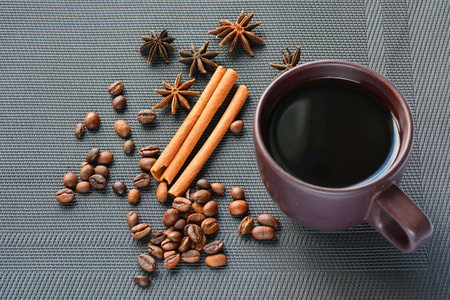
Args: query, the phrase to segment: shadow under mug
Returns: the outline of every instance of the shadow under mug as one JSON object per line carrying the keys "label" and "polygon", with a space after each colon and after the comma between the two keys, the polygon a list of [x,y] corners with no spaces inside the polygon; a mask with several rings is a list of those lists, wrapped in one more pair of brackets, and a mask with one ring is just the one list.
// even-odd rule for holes
{"label": "shadow under mug", "polygon": [[[433,234],[433,226],[423,211],[397,186],[407,166],[413,140],[413,123],[410,110],[402,95],[390,81],[373,70],[356,63],[336,60],[323,60],[304,64],[296,67],[282,75],[269,85],[261,97],[255,112],[253,128],[255,149],[260,174],[267,190],[279,208],[288,216],[300,224],[316,230],[333,231],[348,229],[366,221],[389,241],[403,252],[413,252],[428,242]],[[340,79],[354,82],[375,94],[387,105],[398,122],[400,142],[396,157],[387,169],[377,176],[360,184],[343,188],[330,188],[313,185],[296,178],[280,167],[270,154],[267,146],[269,121],[272,111],[286,92],[309,82],[321,79]]]}

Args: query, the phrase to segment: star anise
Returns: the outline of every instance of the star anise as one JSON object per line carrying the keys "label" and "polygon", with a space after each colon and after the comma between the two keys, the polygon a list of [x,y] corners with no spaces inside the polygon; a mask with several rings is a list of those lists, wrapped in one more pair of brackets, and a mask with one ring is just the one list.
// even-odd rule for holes
{"label": "star anise", "polygon": [[249,45],[248,40],[252,42],[259,43],[264,43],[264,40],[259,37],[255,34],[250,31],[255,28],[263,22],[259,22],[252,24],[248,25],[252,18],[253,18],[254,14],[252,13],[245,17],[243,10],[237,19],[236,23],[233,23],[228,20],[220,20],[219,23],[221,26],[214,30],[207,32],[214,35],[218,38],[223,38],[219,46],[223,46],[231,42],[230,53],[235,48],[236,44],[240,41],[245,51],[247,51],[252,57],[254,54]]}
{"label": "star anise", "polygon": [[193,44],[191,42],[191,52],[180,50],[179,53],[184,58],[177,60],[180,62],[187,65],[191,65],[190,72],[190,77],[194,77],[197,70],[204,74],[206,73],[205,67],[212,68],[216,68],[219,66],[210,60],[214,58],[220,54],[220,52],[206,52],[209,42],[208,40],[200,49],[198,52],[196,50]]}
{"label": "star anise", "polygon": [[168,34],[167,30],[162,31],[158,37],[153,30],[150,30],[151,36],[140,36],[146,42],[141,46],[140,51],[143,55],[148,53],[148,64],[150,64],[154,58],[158,55],[164,59],[167,64],[169,61],[168,55],[168,51],[174,50],[174,47],[170,44],[174,41],[176,37],[171,37],[167,36]]}
{"label": "star anise", "polygon": [[178,75],[173,87],[170,85],[163,81],[163,85],[166,90],[161,90],[155,89],[155,91],[161,95],[165,96],[157,105],[152,108],[157,109],[167,106],[171,103],[172,115],[176,113],[178,108],[180,105],[190,110],[190,106],[186,99],[187,98],[193,97],[201,93],[197,91],[189,91],[188,89],[192,86],[196,79],[193,79],[183,83],[181,83],[181,79],[182,73],[178,74]]}
{"label": "star anise", "polygon": [[287,58],[281,49],[280,51],[285,65],[270,63],[270,66],[283,71],[277,75],[273,80],[274,80],[282,74],[290,69],[291,69],[297,65],[299,61],[300,57],[300,46],[297,46],[297,48],[293,56],[286,46],[285,50],[286,48]]}

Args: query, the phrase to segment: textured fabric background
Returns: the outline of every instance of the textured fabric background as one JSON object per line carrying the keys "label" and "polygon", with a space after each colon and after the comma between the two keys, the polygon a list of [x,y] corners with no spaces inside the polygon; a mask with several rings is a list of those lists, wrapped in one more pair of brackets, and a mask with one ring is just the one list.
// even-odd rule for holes
{"label": "textured fabric background", "polygon": [[[450,299],[449,227],[450,209],[450,154],[449,1],[237,1],[222,3],[202,1],[37,1],[2,1],[0,8],[0,299],[123,299],[237,298],[308,299]],[[292,49],[298,44],[302,47],[301,63],[321,59],[344,59],[368,65],[386,76],[396,84],[409,103],[416,122],[416,135],[413,155],[401,186],[430,217],[435,226],[435,235],[428,245],[413,254],[402,254],[366,224],[346,231],[331,233],[313,231],[296,224],[284,216],[270,200],[259,177],[253,151],[251,122],[254,109],[261,93],[277,73],[267,63],[281,61],[279,50],[288,45]],[[150,67],[138,50],[143,41],[138,36],[147,34],[151,28],[158,32],[164,29],[177,38],[173,44],[177,50],[188,50],[191,41],[197,48],[210,39],[210,51],[223,51],[215,62],[236,70],[240,76],[238,83],[247,85],[252,93],[239,116],[247,123],[243,134],[237,136],[228,133],[199,176],[224,183],[228,189],[237,185],[245,188],[252,217],[264,212],[273,213],[283,224],[274,241],[262,242],[235,234],[241,218],[231,217],[227,209],[230,197],[218,197],[220,229],[216,237],[225,241],[225,252],[229,260],[227,267],[214,270],[201,263],[193,265],[183,264],[169,272],[160,263],[151,277],[151,286],[144,290],[133,283],[133,276],[142,273],[136,262],[137,255],[146,252],[146,243],[131,239],[125,219],[129,210],[137,210],[141,220],[151,223],[155,231],[164,229],[160,219],[169,205],[160,204],[155,198],[156,182],[143,191],[141,202],[135,206],[113,193],[110,187],[114,180],[123,180],[131,189],[133,177],[139,173],[139,155],[126,156],[122,150],[123,141],[113,130],[114,121],[121,117],[130,123],[137,148],[150,144],[166,146],[188,112],[182,110],[174,117],[167,109],[159,110],[157,123],[144,127],[135,120],[138,110],[152,106],[161,99],[152,89],[161,88],[161,80],[172,83],[180,71],[188,79],[189,68],[177,62],[178,52],[171,52],[169,65],[158,59]],[[107,190],[77,196],[72,205],[61,205],[53,197],[62,186],[62,177],[68,171],[78,172],[88,150],[94,146],[113,152],[115,157]],[[216,28],[218,19],[235,20],[241,9],[255,13],[254,22],[264,21],[254,32],[266,40],[266,45],[253,45],[255,57],[251,57],[240,48],[232,54],[206,31]],[[101,128],[95,132],[88,131],[81,141],[73,136],[74,125],[90,110],[96,110],[101,117]],[[112,108],[107,86],[116,79],[125,82],[128,108],[118,114]],[[202,91],[210,78],[210,74],[198,76],[192,90]]]}

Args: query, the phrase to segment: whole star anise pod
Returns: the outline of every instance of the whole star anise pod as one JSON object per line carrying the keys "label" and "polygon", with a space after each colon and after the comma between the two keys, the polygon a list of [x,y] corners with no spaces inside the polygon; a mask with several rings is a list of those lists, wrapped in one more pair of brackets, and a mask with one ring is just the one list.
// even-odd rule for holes
{"label": "whole star anise pod", "polygon": [[252,42],[259,43],[264,43],[264,40],[259,37],[255,34],[250,31],[255,28],[263,22],[259,22],[252,24],[248,25],[252,18],[253,18],[254,14],[252,13],[245,17],[243,10],[237,19],[236,23],[233,23],[228,20],[220,20],[219,23],[221,26],[214,30],[207,32],[214,35],[218,38],[223,38],[219,46],[223,46],[231,42],[230,53],[235,48],[236,44],[240,41],[245,51],[247,51],[252,57],[254,54],[249,45],[248,40]]}
{"label": "whole star anise pod", "polygon": [[210,60],[214,58],[220,54],[220,52],[206,52],[209,42],[208,40],[200,49],[198,52],[196,50],[193,44],[191,42],[191,52],[180,50],[179,53],[184,58],[177,60],[180,62],[187,65],[191,65],[190,72],[190,77],[194,77],[197,70],[204,74],[206,73],[205,67],[213,68],[217,68],[219,66]]}
{"label": "whole star anise pod", "polygon": [[286,48],[287,58],[286,55],[282,52],[284,51],[280,50],[285,65],[270,63],[270,66],[283,71],[277,75],[273,80],[274,80],[280,76],[280,75],[296,66],[298,64],[300,57],[300,46],[297,46],[297,48],[293,56],[286,46],[285,50]]}
{"label": "whole star anise pod", "polygon": [[192,86],[196,79],[193,79],[183,83],[181,83],[181,79],[182,73],[178,74],[178,75],[173,87],[165,82],[163,80],[163,85],[166,90],[155,89],[155,91],[161,95],[165,96],[158,104],[153,107],[153,109],[158,109],[167,106],[171,103],[172,115],[176,113],[178,108],[180,105],[184,107],[189,110],[190,106],[186,99],[187,98],[193,97],[201,93],[197,91],[189,91],[188,89]]}
{"label": "whole star anise pod", "polygon": [[168,55],[168,51],[174,50],[174,48],[171,44],[177,37],[171,37],[167,36],[168,34],[167,30],[162,31],[158,37],[153,30],[150,30],[151,36],[140,36],[146,42],[141,46],[140,51],[143,55],[148,53],[148,64],[150,64],[154,58],[158,55],[164,59],[167,64],[169,61]]}

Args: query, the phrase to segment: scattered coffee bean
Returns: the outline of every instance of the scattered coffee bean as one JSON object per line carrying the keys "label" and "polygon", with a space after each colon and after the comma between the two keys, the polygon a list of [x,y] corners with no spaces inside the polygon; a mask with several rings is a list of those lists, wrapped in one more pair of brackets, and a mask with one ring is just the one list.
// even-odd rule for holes
{"label": "scattered coffee bean", "polygon": [[126,106],[127,102],[126,98],[122,95],[117,95],[113,100],[112,104],[113,108],[117,111],[124,110]]}
{"label": "scattered coffee bean", "polygon": [[114,125],[114,128],[116,132],[120,137],[124,138],[128,137],[131,132],[131,128],[128,123],[124,120],[117,120]]}
{"label": "scattered coffee bean", "polygon": [[242,188],[238,187],[233,187],[231,191],[231,197],[235,200],[243,200],[245,198],[245,194]]}
{"label": "scattered coffee bean", "polygon": [[139,166],[142,170],[149,171],[150,171],[156,161],[156,159],[154,158],[141,158],[139,162]]}
{"label": "scattered coffee bean", "polygon": [[269,214],[261,214],[261,215],[257,217],[257,220],[260,225],[268,226],[273,228],[275,229],[279,228],[280,224],[280,222],[273,216]]}
{"label": "scattered coffee bean", "polygon": [[149,145],[151,146],[147,146],[140,149],[139,154],[143,157],[153,157],[157,156],[160,150],[158,146],[154,145]]}
{"label": "scattered coffee bean", "polygon": [[177,243],[181,242],[181,241],[183,237],[184,236],[180,233],[182,232],[176,231],[171,232],[167,237],[170,240],[174,242],[178,242]]}
{"label": "scattered coffee bean", "polygon": [[166,211],[163,217],[163,224],[166,226],[170,226],[174,225],[179,218],[179,212],[177,209],[171,208]]}
{"label": "scattered coffee bean", "polygon": [[137,204],[140,200],[140,191],[137,189],[131,189],[128,193],[128,202],[133,204]]}
{"label": "scattered coffee bean", "polygon": [[248,210],[248,205],[246,201],[242,200],[236,200],[232,202],[231,202],[229,206],[229,211],[231,215],[236,216],[240,216],[245,214]]}
{"label": "scattered coffee bean", "polygon": [[156,263],[155,259],[151,256],[146,254],[142,254],[138,256],[137,260],[138,264],[141,268],[143,270],[150,273],[154,271],[156,267]]}
{"label": "scattered coffee bean", "polygon": [[158,186],[156,194],[157,198],[159,202],[164,203],[168,200],[168,189],[167,184],[165,181],[161,181]]}
{"label": "scattered coffee bean", "polygon": [[113,183],[112,188],[115,194],[120,195],[124,195],[126,192],[127,188],[125,184],[126,183],[124,183],[120,181],[117,181]]}
{"label": "scattered coffee bean", "polygon": [[159,260],[163,259],[164,257],[164,252],[160,247],[153,245],[148,245],[148,253],[151,255],[155,258]]}
{"label": "scattered coffee bean", "polygon": [[192,205],[191,201],[185,198],[181,197],[178,197],[173,200],[172,207],[176,209],[180,212],[187,212],[191,209]]}
{"label": "scattered coffee bean", "polygon": [[186,212],[180,213],[180,218],[185,219],[187,219],[193,212],[192,208],[190,211]]}
{"label": "scattered coffee bean", "polygon": [[166,239],[166,235],[163,232],[159,231],[152,236],[151,240],[150,240],[152,244],[156,245],[160,245],[162,241]]}
{"label": "scattered coffee bean", "polygon": [[147,174],[145,173],[141,173],[135,177],[133,181],[134,185],[141,188],[147,187],[150,183],[151,181],[151,177]]}
{"label": "scattered coffee bean", "polygon": [[268,226],[257,226],[253,228],[252,233],[253,237],[258,240],[269,240],[274,238],[275,232],[273,228]]}
{"label": "scattered coffee bean", "polygon": [[156,113],[152,110],[150,109],[144,109],[140,111],[139,112],[137,116],[138,121],[142,124],[149,124],[155,121],[156,117]]}
{"label": "scattered coffee bean", "polygon": [[94,168],[89,164],[87,165],[85,165],[80,171],[80,175],[79,173],[80,180],[84,181],[88,181],[90,177],[94,174]]}
{"label": "scattered coffee bean", "polygon": [[196,192],[195,189],[187,189],[187,191],[185,193],[185,198],[186,198],[190,200],[192,200],[192,195]]}
{"label": "scattered coffee bean", "polygon": [[76,191],[79,193],[87,193],[89,192],[91,187],[89,182],[87,181],[80,181],[76,186]]}
{"label": "scattered coffee bean", "polygon": [[216,215],[218,211],[218,205],[216,201],[210,200],[212,201],[207,202],[203,207],[203,214],[207,217],[212,217]]}
{"label": "scattered coffee bean", "polygon": [[206,218],[206,216],[204,214],[200,213],[196,213],[189,215],[187,219],[187,223],[192,223],[200,225]]}
{"label": "scattered coffee bean", "polygon": [[149,278],[147,276],[143,276],[139,275],[134,277],[134,282],[141,287],[148,287],[150,284],[151,283]]}
{"label": "scattered coffee bean", "polygon": [[108,88],[108,91],[111,95],[116,96],[122,93],[124,88],[124,83],[120,81],[115,81],[117,82],[113,82]]}
{"label": "scattered coffee bean", "polygon": [[132,228],[137,225],[138,225],[139,221],[139,219],[138,214],[134,211],[130,211],[127,215],[127,223],[130,228]]}
{"label": "scattered coffee bean", "polygon": [[99,174],[106,178],[108,178],[110,174],[109,168],[103,165],[97,165],[94,169],[94,173],[97,174]]}
{"label": "scattered coffee bean", "polygon": [[170,256],[177,254],[177,252],[173,250],[168,251],[164,252],[164,256],[163,254],[164,259],[165,259]]}
{"label": "scattered coffee bean", "polygon": [[202,204],[204,204],[211,200],[211,194],[209,191],[205,190],[200,190],[196,192],[192,195],[192,200]]}
{"label": "scattered coffee bean", "polygon": [[201,224],[201,228],[205,235],[210,235],[214,233],[219,229],[219,225],[216,219],[214,218],[206,218]]}
{"label": "scattered coffee bean", "polygon": [[141,223],[131,228],[131,236],[136,239],[141,239],[147,236],[151,233],[152,229],[150,225],[146,223]]}
{"label": "scattered coffee bean", "polygon": [[227,262],[227,257],[223,254],[216,254],[214,255],[210,255],[206,257],[205,261],[208,266],[213,267],[217,267],[224,266]]}
{"label": "scattered coffee bean", "polygon": [[188,231],[188,235],[192,242],[197,243],[203,238],[203,232],[201,228],[198,225],[194,224],[189,224]]}
{"label": "scattered coffee bean", "polygon": [[234,121],[230,126],[230,130],[234,133],[237,134],[241,132],[243,130],[244,126],[244,122],[241,120],[236,120],[238,121]]}
{"label": "scattered coffee bean", "polygon": [[97,163],[101,165],[108,165],[113,161],[114,157],[114,156],[111,152],[103,151],[105,152],[100,152],[97,158]]}
{"label": "scattered coffee bean", "polygon": [[161,247],[164,251],[168,251],[173,250],[178,248],[178,242],[175,242],[167,238],[163,241],[161,243]]}
{"label": "scattered coffee bean", "polygon": [[183,230],[187,223],[185,219],[179,219],[174,225],[174,230],[181,231],[179,232],[183,231]]}
{"label": "scattered coffee bean", "polygon": [[200,189],[206,190],[210,190],[211,189],[211,185],[209,181],[205,179],[201,179],[197,181],[196,186]]}
{"label": "scattered coffee bean", "polygon": [[123,151],[127,154],[132,154],[134,151],[135,147],[135,143],[131,140],[127,140],[126,142],[125,140],[123,147]]}
{"label": "scattered coffee bean", "polygon": [[248,234],[252,231],[254,223],[254,218],[249,216],[246,216],[241,222],[237,230],[239,234],[243,235],[247,235]]}
{"label": "scattered coffee bean", "polygon": [[81,167],[83,167],[89,164],[87,161],[85,161],[81,163]]}
{"label": "scattered coffee bean", "polygon": [[93,130],[97,129],[100,125],[100,118],[99,116],[96,112],[92,111],[86,114],[84,122],[85,125],[88,129]]}
{"label": "scattered coffee bean", "polygon": [[71,189],[65,188],[66,189],[62,189],[56,193],[56,200],[62,203],[67,203],[71,202],[74,198],[75,197],[74,193]]}
{"label": "scattered coffee bean", "polygon": [[171,233],[173,230],[174,232],[174,226],[171,226],[164,231],[164,234],[167,238],[167,235]]}
{"label": "scattered coffee bean", "polygon": [[77,177],[74,173],[70,172],[69,172],[65,174],[63,178],[63,184],[68,188],[73,188],[77,185],[78,181]]}
{"label": "scattered coffee bean", "polygon": [[191,246],[191,241],[189,237],[185,235],[179,244],[178,251],[181,253],[185,252],[189,250]]}
{"label": "scattered coffee bean", "polygon": [[74,132],[75,136],[79,139],[84,135],[85,131],[85,127],[83,123],[77,123],[75,127]]}
{"label": "scattered coffee bean", "polygon": [[201,242],[195,243],[191,241],[191,249],[193,249],[199,251],[203,250],[204,247],[206,243],[206,236],[203,236],[201,240],[199,241]]}
{"label": "scattered coffee bean", "polygon": [[183,252],[181,257],[184,262],[189,263],[195,263],[199,261],[200,259],[200,252],[196,250],[189,250],[185,252]]}
{"label": "scattered coffee bean", "polygon": [[211,184],[211,190],[214,194],[219,195],[223,195],[226,191],[226,190],[225,186],[219,183],[215,183]]}
{"label": "scattered coffee bean", "polygon": [[90,163],[96,161],[97,157],[98,158],[100,151],[98,148],[92,148],[88,153],[86,157],[86,161]]}
{"label": "scattered coffee bean", "polygon": [[177,253],[170,256],[165,259],[164,265],[167,269],[171,269],[175,267],[180,261],[181,257],[180,254]]}
{"label": "scattered coffee bean", "polygon": [[195,213],[203,213],[203,209],[204,205],[194,201],[192,204],[192,209],[193,209]]}
{"label": "scattered coffee bean", "polygon": [[215,241],[210,243],[204,246],[203,251],[207,254],[211,255],[216,254],[221,251],[224,245],[224,242],[219,240],[217,240]]}
{"label": "scattered coffee bean", "polygon": [[90,175],[89,182],[92,188],[98,189],[100,190],[105,188],[107,183],[106,178],[99,174],[95,174],[91,176]]}

